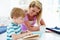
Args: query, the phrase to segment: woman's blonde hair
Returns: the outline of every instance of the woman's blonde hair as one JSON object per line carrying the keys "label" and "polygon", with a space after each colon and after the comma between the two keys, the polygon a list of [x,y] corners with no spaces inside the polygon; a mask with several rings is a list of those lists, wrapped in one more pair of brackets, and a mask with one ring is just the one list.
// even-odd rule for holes
{"label": "woman's blonde hair", "polygon": [[37,17],[37,24],[39,25],[40,24],[40,20],[42,13],[42,3],[38,1],[32,1],[29,6],[29,8],[34,7],[36,6],[39,10],[40,8],[39,14],[35,17]]}

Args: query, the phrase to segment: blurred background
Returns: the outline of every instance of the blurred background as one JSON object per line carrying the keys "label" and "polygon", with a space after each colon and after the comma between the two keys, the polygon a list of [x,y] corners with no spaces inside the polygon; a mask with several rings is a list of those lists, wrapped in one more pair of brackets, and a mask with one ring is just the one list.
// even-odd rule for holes
{"label": "blurred background", "polygon": [[[39,0],[42,4],[43,5],[42,18],[43,18],[45,22],[47,27],[53,27],[57,26],[60,27],[60,0]],[[11,10],[13,7],[19,7],[23,9],[28,9],[28,6],[31,1],[34,1],[32,0],[1,0],[0,3],[0,23],[2,24],[6,24],[4,25],[8,24],[9,21],[8,21],[10,18],[9,19]]]}

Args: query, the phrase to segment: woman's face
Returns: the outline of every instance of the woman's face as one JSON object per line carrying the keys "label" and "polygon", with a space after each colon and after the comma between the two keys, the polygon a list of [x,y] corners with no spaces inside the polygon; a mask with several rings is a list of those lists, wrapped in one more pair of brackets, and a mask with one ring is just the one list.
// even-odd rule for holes
{"label": "woman's face", "polygon": [[30,16],[34,16],[38,14],[40,10],[41,9],[39,9],[36,7],[30,7],[29,10],[29,14]]}

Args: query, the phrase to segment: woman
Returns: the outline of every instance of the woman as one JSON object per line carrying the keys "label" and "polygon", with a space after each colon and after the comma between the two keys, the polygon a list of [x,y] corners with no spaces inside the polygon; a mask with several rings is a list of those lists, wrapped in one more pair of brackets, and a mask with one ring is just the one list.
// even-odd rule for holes
{"label": "woman", "polygon": [[[23,31],[27,30],[34,31],[38,31],[39,30],[39,26],[44,25],[45,25],[45,24],[42,18],[41,19],[42,11],[42,4],[38,1],[32,1],[29,6],[29,10],[26,12],[24,24],[21,26],[23,26],[22,29]],[[36,22],[37,21],[38,26],[37,27],[33,26]]]}

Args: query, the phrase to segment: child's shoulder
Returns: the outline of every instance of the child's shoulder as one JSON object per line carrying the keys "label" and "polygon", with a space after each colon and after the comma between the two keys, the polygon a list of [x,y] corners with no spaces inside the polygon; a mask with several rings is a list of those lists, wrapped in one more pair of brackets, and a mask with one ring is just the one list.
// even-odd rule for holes
{"label": "child's shoulder", "polygon": [[7,26],[7,28],[13,27],[13,25],[11,21]]}

